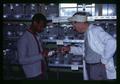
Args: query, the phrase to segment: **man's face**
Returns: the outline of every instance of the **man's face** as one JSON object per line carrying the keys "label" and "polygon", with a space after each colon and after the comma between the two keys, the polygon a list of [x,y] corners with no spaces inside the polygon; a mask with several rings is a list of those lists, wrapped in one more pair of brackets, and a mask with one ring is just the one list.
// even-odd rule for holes
{"label": "man's face", "polygon": [[87,30],[87,26],[86,25],[88,24],[81,22],[72,22],[73,27],[77,32],[82,33],[86,32]]}
{"label": "man's face", "polygon": [[38,32],[39,33],[43,31],[45,27],[45,22],[44,21],[40,21],[38,22],[34,22],[34,27],[37,33]]}

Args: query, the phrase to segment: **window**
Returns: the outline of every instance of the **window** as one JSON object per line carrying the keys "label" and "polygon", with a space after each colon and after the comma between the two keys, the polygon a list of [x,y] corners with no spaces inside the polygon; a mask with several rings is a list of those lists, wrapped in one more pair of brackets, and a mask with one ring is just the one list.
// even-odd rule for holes
{"label": "window", "polygon": [[103,8],[102,13],[103,16],[112,16],[116,15],[116,5],[114,4],[103,4]]}
{"label": "window", "polygon": [[77,13],[77,8],[62,8],[60,12],[60,16],[66,16],[67,17],[68,16],[72,16],[76,11]]}
{"label": "window", "polygon": [[60,17],[65,16],[63,17],[68,17],[72,16],[75,12],[79,11],[83,11],[84,8],[85,10],[84,11],[88,12],[93,15],[92,16],[96,15],[95,14],[95,4],[86,4],[88,5],[83,4],[71,3],[62,3],[60,4],[59,5],[59,15]]}
{"label": "window", "polygon": [[68,17],[72,16],[76,11],[77,13],[77,4],[75,3],[61,3],[59,6],[59,16],[63,16]]}

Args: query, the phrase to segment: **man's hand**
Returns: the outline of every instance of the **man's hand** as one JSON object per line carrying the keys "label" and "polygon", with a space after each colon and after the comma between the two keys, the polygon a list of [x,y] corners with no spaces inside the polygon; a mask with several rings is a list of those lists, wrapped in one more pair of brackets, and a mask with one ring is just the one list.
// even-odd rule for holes
{"label": "man's hand", "polygon": [[70,50],[70,46],[64,46],[66,47],[62,47],[60,50],[62,54],[63,53],[64,54],[69,52]]}
{"label": "man's hand", "polygon": [[48,57],[48,50],[43,50],[42,54],[44,57]]}

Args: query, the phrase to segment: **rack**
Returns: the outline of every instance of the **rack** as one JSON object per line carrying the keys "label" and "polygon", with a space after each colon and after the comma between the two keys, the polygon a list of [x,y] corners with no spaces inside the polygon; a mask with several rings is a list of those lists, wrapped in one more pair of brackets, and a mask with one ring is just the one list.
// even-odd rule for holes
{"label": "rack", "polygon": [[[85,56],[84,51],[84,40],[56,40],[58,39],[54,40],[51,40],[43,39],[43,42],[45,42],[49,44],[49,42],[53,42],[57,44],[54,45],[61,46],[62,46],[66,44],[67,43],[68,43],[72,44],[70,43],[79,44],[82,49],[82,51],[81,55],[78,56],[81,56],[82,59],[78,61],[81,61],[81,63],[77,64],[73,63],[75,64],[70,63],[72,64],[61,63],[52,63],[48,61],[49,62],[48,65],[50,67],[59,68],[63,67],[61,68],[71,68],[71,71],[75,71],[78,70],[79,72],[79,69],[82,69],[83,77],[84,80],[88,80],[87,72],[86,69],[86,65],[84,57]],[[58,45],[58,41],[63,41],[59,44]],[[53,61],[55,62],[55,60]],[[61,57],[62,57],[62,56],[61,55]],[[70,58],[70,57],[69,56],[69,58]],[[77,59],[78,59],[78,58],[77,57]],[[67,60],[66,59],[66,61],[67,61]]]}

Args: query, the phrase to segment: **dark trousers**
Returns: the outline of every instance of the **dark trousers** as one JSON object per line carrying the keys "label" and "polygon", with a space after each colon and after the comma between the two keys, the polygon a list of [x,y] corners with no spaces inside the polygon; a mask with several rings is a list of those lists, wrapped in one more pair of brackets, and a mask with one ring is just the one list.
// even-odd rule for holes
{"label": "dark trousers", "polygon": [[101,63],[92,64],[88,64],[87,62],[86,67],[89,79],[90,80],[107,80],[106,69],[105,70],[105,65]]}
{"label": "dark trousers", "polygon": [[38,75],[38,76],[30,78],[27,78],[27,80],[46,80],[47,79],[46,76],[40,75]]}

